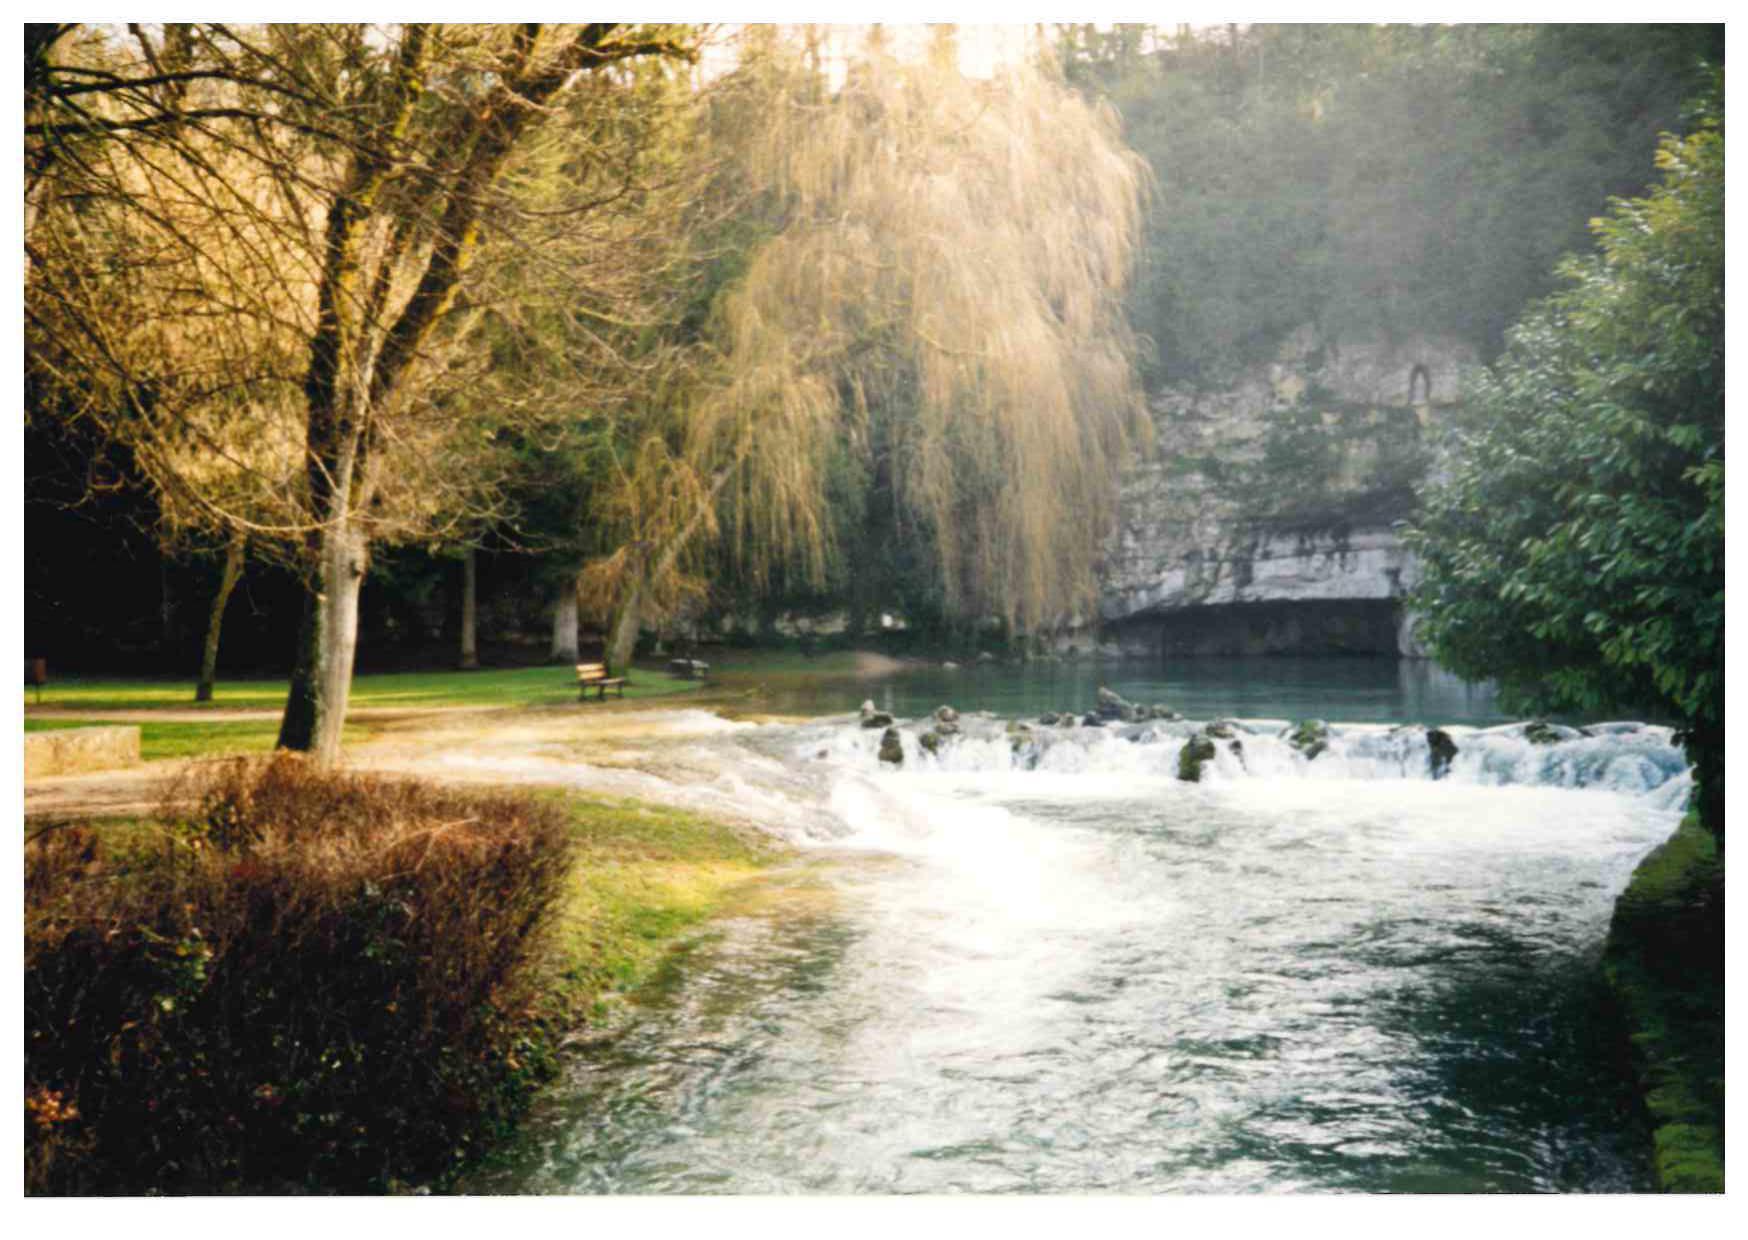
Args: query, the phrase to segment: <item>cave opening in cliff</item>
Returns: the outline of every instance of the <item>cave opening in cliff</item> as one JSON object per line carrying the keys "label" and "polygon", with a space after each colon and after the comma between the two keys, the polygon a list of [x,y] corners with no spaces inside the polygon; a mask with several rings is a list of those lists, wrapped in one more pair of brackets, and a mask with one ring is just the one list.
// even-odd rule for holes
{"label": "cave opening in cliff", "polygon": [[1402,612],[1397,599],[1361,599],[1248,602],[1183,608],[1134,620],[1122,625],[1117,638],[1125,653],[1166,657],[1279,655],[1398,656],[1404,653],[1401,646]]}

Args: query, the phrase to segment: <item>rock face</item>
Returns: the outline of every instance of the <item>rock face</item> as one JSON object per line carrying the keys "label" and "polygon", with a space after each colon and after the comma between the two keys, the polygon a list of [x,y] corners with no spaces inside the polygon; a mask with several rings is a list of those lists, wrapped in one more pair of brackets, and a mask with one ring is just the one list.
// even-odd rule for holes
{"label": "rock face", "polygon": [[1160,390],[1151,399],[1157,452],[1124,480],[1117,533],[1108,554],[1099,619],[1126,655],[1312,652],[1421,654],[1399,600],[1418,580],[1418,567],[1394,526],[1411,511],[1414,487],[1429,466],[1426,430],[1458,392],[1460,370],[1478,359],[1471,348],[1450,338],[1346,342],[1324,339],[1306,328],[1286,340],[1274,361],[1237,375],[1220,391]]}

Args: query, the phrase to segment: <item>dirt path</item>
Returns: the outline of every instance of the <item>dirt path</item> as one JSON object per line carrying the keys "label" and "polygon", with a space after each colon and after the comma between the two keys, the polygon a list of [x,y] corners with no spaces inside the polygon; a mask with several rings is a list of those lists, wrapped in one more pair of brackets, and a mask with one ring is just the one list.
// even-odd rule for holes
{"label": "dirt path", "polygon": [[[353,718],[369,718],[376,736],[344,750],[341,762],[349,769],[461,782],[566,787],[614,797],[660,796],[672,787],[655,769],[669,742],[737,727],[703,702],[680,706],[659,701],[600,707],[452,707],[412,710],[401,708],[354,712]],[[130,769],[41,777],[25,781],[24,808],[26,819],[138,816],[158,811],[183,775],[202,758],[152,761]],[[162,719],[185,714],[212,721],[216,716],[277,717],[277,712],[71,712],[67,715],[109,722]],[[776,716],[740,714],[739,723],[776,721]]]}

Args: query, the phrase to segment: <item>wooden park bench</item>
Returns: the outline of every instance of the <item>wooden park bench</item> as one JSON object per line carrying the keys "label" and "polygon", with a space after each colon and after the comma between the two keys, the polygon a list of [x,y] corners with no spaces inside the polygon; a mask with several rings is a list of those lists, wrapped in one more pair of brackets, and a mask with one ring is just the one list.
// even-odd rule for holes
{"label": "wooden park bench", "polygon": [[576,665],[577,680],[579,688],[579,700],[586,700],[588,692],[591,688],[596,689],[598,700],[604,700],[605,694],[608,688],[614,688],[622,699],[625,677],[608,677],[605,663],[584,663]]}
{"label": "wooden park bench", "polygon": [[671,673],[683,679],[705,679],[709,669],[709,663],[700,660],[689,658],[677,658],[670,661],[668,666]]}

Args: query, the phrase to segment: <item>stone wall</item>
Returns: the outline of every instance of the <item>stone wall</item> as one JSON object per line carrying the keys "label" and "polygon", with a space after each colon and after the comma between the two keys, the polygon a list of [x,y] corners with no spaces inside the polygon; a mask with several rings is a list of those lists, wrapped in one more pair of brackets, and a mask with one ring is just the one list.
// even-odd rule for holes
{"label": "stone wall", "polygon": [[24,736],[25,779],[47,776],[134,766],[140,763],[140,728],[136,726],[97,726],[28,733]]}
{"label": "stone wall", "polygon": [[[1472,349],[1454,340],[1422,338],[1341,343],[1305,330],[1293,334],[1270,364],[1252,368],[1216,390],[1164,390],[1151,397],[1157,451],[1125,478],[1117,533],[1107,555],[1099,616],[1108,636],[1131,655],[1158,650],[1176,640],[1184,649],[1215,651],[1222,629],[1233,634],[1220,651],[1421,653],[1399,601],[1417,582],[1417,563],[1402,543],[1396,525],[1412,511],[1414,488],[1429,465],[1429,429],[1459,391],[1462,369],[1478,361]],[[1293,618],[1291,606],[1318,604],[1317,614]],[[1206,611],[1201,622],[1183,619],[1197,609]]]}

